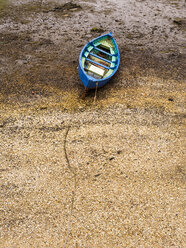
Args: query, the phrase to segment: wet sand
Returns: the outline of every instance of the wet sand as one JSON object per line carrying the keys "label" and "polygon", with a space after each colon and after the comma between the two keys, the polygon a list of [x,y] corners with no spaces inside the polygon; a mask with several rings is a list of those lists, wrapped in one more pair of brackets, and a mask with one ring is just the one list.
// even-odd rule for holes
{"label": "wet sand", "polygon": [[[162,247],[184,247],[184,214],[185,176],[184,158],[185,96],[184,89],[185,85],[186,51],[185,39],[186,23],[184,12],[186,5],[185,1],[170,0],[148,1],[95,1],[74,1],[64,5],[67,1],[12,0],[9,4],[0,8],[0,136],[1,143],[0,150],[1,195],[0,212],[0,248],[17,247],[68,247],[81,248]],[[81,97],[84,88],[78,76],[78,58],[83,45],[98,35],[112,31],[119,47],[121,59],[120,67],[114,78],[103,88],[98,90],[97,101],[93,103],[95,91],[90,91],[84,101]]]}

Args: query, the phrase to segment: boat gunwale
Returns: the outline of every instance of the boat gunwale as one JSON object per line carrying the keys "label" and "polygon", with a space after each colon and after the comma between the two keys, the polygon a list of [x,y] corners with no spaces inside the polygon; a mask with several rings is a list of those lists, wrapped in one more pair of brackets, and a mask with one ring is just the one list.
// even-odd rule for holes
{"label": "boat gunwale", "polygon": [[[101,82],[107,80],[113,76],[116,72],[117,71],[119,66],[120,60],[119,50],[116,42],[113,36],[112,37],[112,32],[111,32],[107,34],[105,34],[94,39],[89,42],[85,45],[81,51],[79,58],[79,65],[81,69],[85,74],[88,80],[90,80],[94,82]],[[99,79],[95,79],[95,78],[88,75],[84,69],[81,62],[81,58],[83,57],[83,54],[88,45],[92,43],[98,39],[106,37],[106,36],[110,36],[112,39],[117,50],[117,55],[115,55],[117,58],[117,63],[114,69],[111,68],[109,68],[113,70],[112,74],[104,78]]]}

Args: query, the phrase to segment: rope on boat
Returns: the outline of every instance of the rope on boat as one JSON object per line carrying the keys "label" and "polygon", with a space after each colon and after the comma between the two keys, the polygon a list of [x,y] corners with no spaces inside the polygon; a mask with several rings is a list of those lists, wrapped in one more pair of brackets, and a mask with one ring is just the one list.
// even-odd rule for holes
{"label": "rope on boat", "polygon": [[99,82],[96,82],[96,86],[94,99],[94,104],[96,102],[97,96],[98,83]]}
{"label": "rope on boat", "polygon": [[74,190],[72,191],[72,195],[70,209],[68,221],[67,226],[67,230],[66,235],[64,241],[63,248],[65,248],[67,244],[69,236],[72,223],[72,217],[74,206],[75,197],[77,185],[77,175],[75,170],[70,164],[69,159],[67,153],[66,146],[66,142],[69,131],[71,126],[69,125],[66,131],[64,141],[64,148],[63,146],[64,150],[65,156],[68,167],[68,168],[72,174],[74,179]]}

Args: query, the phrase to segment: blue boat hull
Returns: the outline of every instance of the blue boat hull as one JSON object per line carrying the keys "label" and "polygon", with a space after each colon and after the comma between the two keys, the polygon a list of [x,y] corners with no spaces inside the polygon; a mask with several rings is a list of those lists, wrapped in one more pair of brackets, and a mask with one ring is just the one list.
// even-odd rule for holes
{"label": "blue boat hull", "polygon": [[[112,33],[111,33],[101,36],[86,44],[82,50],[80,55],[79,58],[79,69],[78,67],[79,72],[79,76],[82,82],[86,89],[87,88],[91,88],[102,87],[106,84],[108,83],[108,82],[113,76],[117,70],[119,66],[120,59],[119,52],[117,45],[113,37],[112,38]],[[98,39],[99,39],[106,36],[110,36],[112,39],[115,45],[115,47],[117,50],[117,62],[113,71],[112,74],[107,77],[99,79],[97,79],[93,77],[88,75],[83,67],[81,62],[83,54],[84,54],[88,46]]]}

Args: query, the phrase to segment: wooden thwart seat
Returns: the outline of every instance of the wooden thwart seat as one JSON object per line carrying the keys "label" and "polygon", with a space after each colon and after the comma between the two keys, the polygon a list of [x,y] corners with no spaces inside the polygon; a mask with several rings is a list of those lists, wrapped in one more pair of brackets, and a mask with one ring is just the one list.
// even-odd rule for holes
{"label": "wooden thwart seat", "polygon": [[90,55],[94,57],[104,61],[111,64],[113,62],[106,59],[95,54],[91,52],[90,51]]}
{"label": "wooden thwart seat", "polygon": [[92,63],[104,68],[108,70],[111,68],[104,65],[90,59],[86,57],[85,58],[86,60]]}
{"label": "wooden thwart seat", "polygon": [[93,73],[101,77],[102,78],[104,76],[105,72],[105,70],[100,68],[96,66],[91,64],[90,66],[86,68],[89,72]]}

